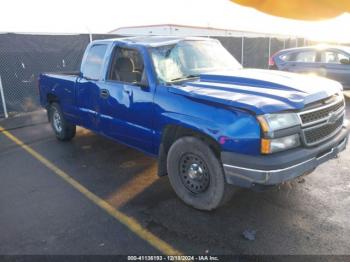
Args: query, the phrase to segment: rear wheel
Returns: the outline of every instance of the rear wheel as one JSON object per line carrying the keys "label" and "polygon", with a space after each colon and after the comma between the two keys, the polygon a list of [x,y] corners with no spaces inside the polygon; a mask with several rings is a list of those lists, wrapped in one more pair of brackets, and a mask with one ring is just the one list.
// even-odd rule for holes
{"label": "rear wheel", "polygon": [[174,142],[168,153],[167,162],[168,173],[170,182],[177,195],[187,204],[197,209],[204,210],[212,210],[222,205],[231,198],[233,191],[233,187],[229,185],[225,182],[225,178],[222,166],[220,162],[210,147],[203,141],[195,137],[183,137]]}
{"label": "rear wheel", "polygon": [[55,133],[57,139],[63,141],[68,141],[72,139],[75,135],[76,131],[76,126],[72,124],[65,120],[61,109],[58,103],[52,103],[49,109],[50,122]]}

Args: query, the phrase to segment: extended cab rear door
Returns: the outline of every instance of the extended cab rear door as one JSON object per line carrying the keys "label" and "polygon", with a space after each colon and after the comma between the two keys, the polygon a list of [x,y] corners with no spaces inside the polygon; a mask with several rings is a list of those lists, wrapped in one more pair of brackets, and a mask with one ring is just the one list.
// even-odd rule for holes
{"label": "extended cab rear door", "polygon": [[99,126],[98,122],[99,120],[100,86],[102,82],[101,80],[103,67],[106,54],[108,48],[108,44],[102,44],[98,43],[91,46],[87,51],[83,59],[81,71],[82,75],[77,81],[76,86],[77,104],[81,125],[94,131],[98,130]]}

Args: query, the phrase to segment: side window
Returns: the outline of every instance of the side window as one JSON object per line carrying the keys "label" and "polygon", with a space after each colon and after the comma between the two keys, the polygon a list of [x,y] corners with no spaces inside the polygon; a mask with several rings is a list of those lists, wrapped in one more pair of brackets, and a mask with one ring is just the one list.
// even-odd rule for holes
{"label": "side window", "polygon": [[350,56],[347,55],[342,53],[338,53],[338,58],[339,64],[341,60],[344,59],[350,60]]}
{"label": "side window", "polygon": [[108,45],[94,45],[89,49],[82,72],[84,77],[88,78],[89,79],[97,80],[100,76],[101,71],[103,64],[103,60],[106,52],[107,46]]}
{"label": "side window", "polygon": [[289,54],[284,54],[279,57],[280,59],[286,62],[292,61],[292,54],[288,53]]}
{"label": "side window", "polygon": [[113,53],[112,63],[111,63],[108,80],[112,80],[130,83],[138,83],[145,82],[146,77],[145,73],[143,60],[141,55],[138,50],[134,49],[126,48],[116,47]]}
{"label": "side window", "polygon": [[297,62],[311,63],[316,61],[316,55],[317,55],[316,51],[312,50],[307,50],[309,51],[302,51],[296,54],[295,59],[296,63]]}
{"label": "side window", "polygon": [[349,57],[344,54],[334,51],[329,50],[321,53],[321,62],[323,63],[327,63],[340,64],[340,60],[345,59],[349,59]]}

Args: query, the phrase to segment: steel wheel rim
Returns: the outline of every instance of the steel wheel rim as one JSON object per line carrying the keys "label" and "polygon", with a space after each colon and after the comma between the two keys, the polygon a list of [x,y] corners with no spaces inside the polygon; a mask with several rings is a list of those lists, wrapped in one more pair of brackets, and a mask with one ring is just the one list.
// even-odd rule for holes
{"label": "steel wheel rim", "polygon": [[183,184],[188,191],[195,194],[199,194],[205,192],[209,186],[210,182],[210,178],[209,171],[206,164],[202,158],[194,154],[190,153],[185,153],[181,158],[179,163],[180,177]]}

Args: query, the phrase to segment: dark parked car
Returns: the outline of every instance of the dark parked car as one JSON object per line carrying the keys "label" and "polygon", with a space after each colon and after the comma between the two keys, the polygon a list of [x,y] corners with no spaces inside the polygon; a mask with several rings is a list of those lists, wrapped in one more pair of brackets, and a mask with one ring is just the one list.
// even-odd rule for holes
{"label": "dark parked car", "polygon": [[276,53],[270,58],[269,63],[270,69],[274,69],[299,73],[304,73],[315,74],[329,78],[340,82],[343,86],[344,90],[350,90],[350,47],[342,46],[312,46],[308,47],[295,48],[282,50]]}

